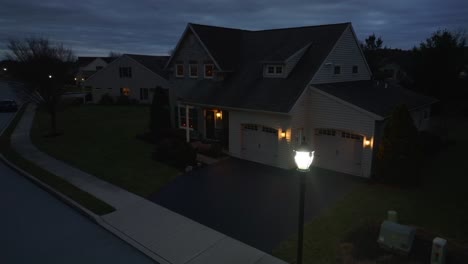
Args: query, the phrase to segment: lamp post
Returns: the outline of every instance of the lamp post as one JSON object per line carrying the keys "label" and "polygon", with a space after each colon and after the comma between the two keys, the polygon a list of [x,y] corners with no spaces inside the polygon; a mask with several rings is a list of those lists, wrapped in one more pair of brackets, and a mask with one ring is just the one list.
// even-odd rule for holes
{"label": "lamp post", "polygon": [[299,205],[298,228],[298,232],[297,255],[297,264],[302,264],[303,254],[303,236],[304,214],[305,187],[305,175],[309,170],[309,168],[313,160],[314,156],[314,151],[311,151],[309,147],[305,145],[301,145],[295,152],[296,152],[294,159],[297,166],[297,170],[300,175],[300,190]]}

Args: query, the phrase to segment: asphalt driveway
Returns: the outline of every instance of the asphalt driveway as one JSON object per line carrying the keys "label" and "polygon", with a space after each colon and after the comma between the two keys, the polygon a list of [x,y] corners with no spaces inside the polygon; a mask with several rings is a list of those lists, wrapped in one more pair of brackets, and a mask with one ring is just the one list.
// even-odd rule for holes
{"label": "asphalt driveway", "polygon": [[[297,227],[299,178],[295,170],[285,170],[234,158],[230,158],[215,164],[193,171],[177,178],[155,195],[151,196],[150,200],[167,208],[268,253],[278,246],[280,242],[297,233]],[[317,168],[312,168],[307,177],[305,218],[307,222],[317,216],[358,185],[364,182],[361,178]]]}

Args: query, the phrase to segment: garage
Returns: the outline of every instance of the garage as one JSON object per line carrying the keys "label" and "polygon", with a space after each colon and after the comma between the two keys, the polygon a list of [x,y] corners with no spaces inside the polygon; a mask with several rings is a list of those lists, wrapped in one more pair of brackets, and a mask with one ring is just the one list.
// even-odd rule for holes
{"label": "garage", "polygon": [[241,152],[242,158],[265,164],[274,165],[276,164],[278,144],[278,130],[273,128],[257,124],[242,124],[242,130],[241,137],[242,147]]}
{"label": "garage", "polygon": [[362,168],[362,161],[363,139],[361,135],[351,132],[332,129],[315,129],[314,143],[315,153],[315,157],[314,162],[315,166],[359,176],[363,175]]}

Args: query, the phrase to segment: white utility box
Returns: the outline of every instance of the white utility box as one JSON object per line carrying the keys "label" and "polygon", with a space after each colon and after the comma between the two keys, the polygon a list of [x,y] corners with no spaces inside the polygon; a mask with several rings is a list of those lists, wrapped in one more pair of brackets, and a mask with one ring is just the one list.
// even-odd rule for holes
{"label": "white utility box", "polygon": [[403,225],[390,221],[385,221],[381,224],[380,233],[377,242],[383,248],[395,251],[400,253],[407,254],[409,253],[412,247],[416,231],[415,228]]}
{"label": "white utility box", "polygon": [[445,262],[446,254],[447,240],[446,240],[442,238],[436,237],[433,241],[431,256],[431,264],[444,264]]}

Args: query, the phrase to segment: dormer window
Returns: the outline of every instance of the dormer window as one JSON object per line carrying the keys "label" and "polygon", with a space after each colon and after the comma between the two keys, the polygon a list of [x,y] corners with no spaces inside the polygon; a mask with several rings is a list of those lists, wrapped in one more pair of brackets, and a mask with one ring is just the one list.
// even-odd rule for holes
{"label": "dormer window", "polygon": [[283,65],[265,65],[264,75],[267,76],[282,76],[283,74]]}
{"label": "dormer window", "polygon": [[182,64],[176,64],[176,77],[184,77],[184,65]]}
{"label": "dormer window", "polygon": [[205,71],[204,76],[206,78],[213,78],[214,74],[214,65],[212,64],[205,64],[204,67]]}

